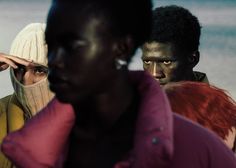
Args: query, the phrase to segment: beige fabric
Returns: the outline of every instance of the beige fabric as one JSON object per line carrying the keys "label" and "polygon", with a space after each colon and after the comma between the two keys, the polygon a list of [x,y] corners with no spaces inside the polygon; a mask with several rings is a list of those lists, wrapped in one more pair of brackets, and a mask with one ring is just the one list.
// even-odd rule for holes
{"label": "beige fabric", "polygon": [[[14,94],[1,99],[0,100],[0,144],[5,136],[10,132],[14,131],[20,128],[24,125],[25,120],[29,119],[44,107],[51,100],[54,95],[49,89],[48,84],[47,78],[44,79],[32,85],[23,86],[16,78],[14,74],[13,69],[10,69],[10,74],[13,86],[15,92]],[[25,27],[16,37],[13,42],[10,50],[10,54],[24,59],[33,61],[35,63],[45,66],[47,66],[47,46],[45,42],[44,36],[45,28],[45,24],[41,23],[33,23]],[[14,168],[13,164],[0,152],[0,168]]]}
{"label": "beige fabric", "polygon": [[45,40],[45,36],[44,31],[45,33],[45,27],[46,27],[44,23],[33,23],[28,25],[22,30],[18,33],[11,46],[10,53],[10,55],[12,55],[28,60],[32,61],[41,65],[47,66],[47,46]]}
{"label": "beige fabric", "polygon": [[[46,25],[43,23],[31,23],[18,33],[11,46],[10,54],[24,59],[32,61],[40,65],[47,66],[47,46],[45,40],[45,29]],[[16,78],[12,69],[11,68],[10,73],[11,79],[13,86],[15,92],[18,100],[23,106],[24,110],[28,112],[27,114],[35,115],[39,111],[46,106],[49,101],[51,100],[54,95],[49,89],[48,82],[47,78],[44,79],[34,84],[25,86],[20,83]],[[32,116],[26,116],[26,118],[30,118]]]}
{"label": "beige fabric", "polygon": [[[25,109],[23,110],[26,110],[32,114],[30,115],[34,115],[44,107],[45,107],[50,100],[54,97],[54,94],[50,91],[49,87],[49,83],[47,78],[43,79],[40,81],[34,84],[30,85],[26,85],[26,86],[20,83],[15,77],[13,69],[11,67],[10,73],[12,84],[19,102],[20,102]],[[30,118],[30,116],[27,116],[27,118]]]}

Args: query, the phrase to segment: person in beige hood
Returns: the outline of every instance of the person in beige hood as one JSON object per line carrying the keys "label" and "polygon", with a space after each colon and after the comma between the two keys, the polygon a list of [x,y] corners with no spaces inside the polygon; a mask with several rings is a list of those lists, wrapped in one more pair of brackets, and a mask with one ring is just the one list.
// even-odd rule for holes
{"label": "person in beige hood", "polygon": [[[14,131],[22,127],[27,120],[28,120],[44,107],[45,107],[50,100],[55,96],[50,90],[48,86],[48,81],[47,77],[48,73],[47,60],[47,46],[45,42],[44,34],[46,25],[43,23],[31,23],[21,30],[16,37],[12,43],[10,51],[10,55],[0,53],[0,71],[6,70],[10,66],[10,73],[11,81],[13,86],[14,92],[13,94],[0,99],[0,144],[2,143],[2,139],[10,132]],[[0,151],[0,168],[9,168],[14,167],[4,156]]]}

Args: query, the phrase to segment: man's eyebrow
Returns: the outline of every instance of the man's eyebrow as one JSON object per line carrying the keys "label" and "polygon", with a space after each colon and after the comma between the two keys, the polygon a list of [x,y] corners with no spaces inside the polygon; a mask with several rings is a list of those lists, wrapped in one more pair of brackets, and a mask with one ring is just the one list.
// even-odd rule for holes
{"label": "man's eyebrow", "polygon": [[145,50],[151,51],[155,51],[156,47],[144,46],[146,45],[142,46],[142,49]]}
{"label": "man's eyebrow", "polygon": [[63,34],[61,37],[62,40],[72,41],[80,39],[82,40],[83,38],[77,34],[76,33],[68,32],[70,33]]}
{"label": "man's eyebrow", "polygon": [[155,60],[173,60],[175,59],[170,56],[166,56],[162,55],[164,56],[159,56],[157,57],[153,55],[147,55],[149,56],[143,55],[142,54],[141,59]]}

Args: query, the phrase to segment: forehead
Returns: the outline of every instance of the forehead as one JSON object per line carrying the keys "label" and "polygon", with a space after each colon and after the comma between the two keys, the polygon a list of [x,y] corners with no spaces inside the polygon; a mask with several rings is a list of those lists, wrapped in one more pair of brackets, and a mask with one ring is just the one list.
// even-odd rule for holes
{"label": "forehead", "polygon": [[173,51],[173,47],[171,43],[167,43],[151,42],[146,42],[143,46],[142,48],[143,54],[146,57],[158,57],[163,56],[161,57],[168,56],[172,56],[174,55]]}
{"label": "forehead", "polygon": [[157,42],[153,41],[155,42],[146,42],[143,47],[144,50],[153,51],[157,50],[161,50],[166,49],[171,50],[172,45],[170,44],[172,43],[163,43]]}
{"label": "forehead", "polygon": [[70,4],[58,4],[52,6],[48,16],[46,32],[46,36],[48,31],[49,32],[50,32],[49,36],[52,32],[52,34],[69,32],[74,33],[80,33],[81,35],[86,34],[87,30],[88,32],[89,30],[92,35],[91,30],[98,32],[100,31],[103,32],[107,31],[107,22],[108,24],[107,18],[102,15],[102,13],[97,13],[96,11],[92,11],[88,9],[82,9],[81,6],[76,6],[76,7]]}

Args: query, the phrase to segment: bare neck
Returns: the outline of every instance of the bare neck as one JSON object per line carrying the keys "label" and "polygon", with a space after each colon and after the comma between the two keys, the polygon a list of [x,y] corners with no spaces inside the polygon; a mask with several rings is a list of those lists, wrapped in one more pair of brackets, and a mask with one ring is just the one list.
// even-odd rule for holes
{"label": "bare neck", "polygon": [[128,76],[121,75],[117,77],[117,79],[113,83],[110,88],[107,88],[107,90],[101,94],[92,97],[88,100],[82,103],[77,103],[81,106],[76,106],[74,107],[76,111],[77,116],[77,120],[76,124],[78,128],[84,129],[87,130],[91,130],[91,132],[95,132],[99,131],[96,129],[105,130],[110,129],[116,122],[120,117],[121,115],[125,113],[132,103],[134,98],[134,90],[131,83],[129,82],[128,77]]}
{"label": "bare neck", "polygon": [[187,70],[183,76],[184,78],[181,80],[194,81],[195,79],[195,78],[193,70],[189,70],[188,72]]}

